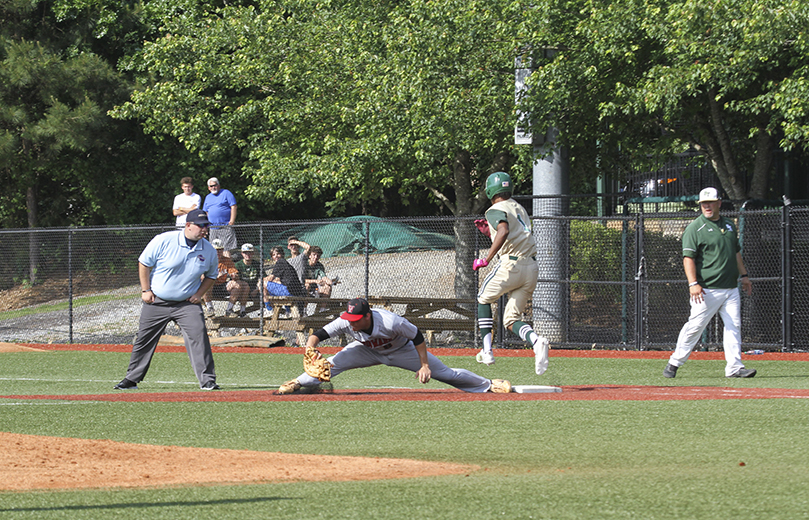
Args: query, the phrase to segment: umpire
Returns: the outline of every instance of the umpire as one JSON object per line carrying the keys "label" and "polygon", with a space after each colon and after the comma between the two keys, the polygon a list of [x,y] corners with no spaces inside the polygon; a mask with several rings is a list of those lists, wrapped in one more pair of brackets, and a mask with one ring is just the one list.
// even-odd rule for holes
{"label": "umpire", "polygon": [[126,376],[114,389],[136,389],[138,383],[144,379],[160,338],[169,322],[174,320],[182,331],[187,352],[202,390],[217,390],[214,362],[200,302],[202,297],[215,281],[218,273],[218,259],[216,250],[205,238],[210,224],[206,213],[199,209],[188,212],[184,229],[162,233],[153,238],[140,255],[138,269],[143,302],[138,331],[134,344]]}

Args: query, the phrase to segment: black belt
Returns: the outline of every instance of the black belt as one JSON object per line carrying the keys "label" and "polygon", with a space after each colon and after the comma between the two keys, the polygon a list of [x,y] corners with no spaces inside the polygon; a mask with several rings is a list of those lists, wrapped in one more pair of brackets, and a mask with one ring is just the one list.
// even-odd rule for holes
{"label": "black belt", "polygon": [[[508,255],[508,259],[514,261],[520,260],[520,259],[524,257],[514,256],[510,255],[509,257]],[[536,261],[536,257],[535,256],[531,256],[530,258],[535,261]]]}

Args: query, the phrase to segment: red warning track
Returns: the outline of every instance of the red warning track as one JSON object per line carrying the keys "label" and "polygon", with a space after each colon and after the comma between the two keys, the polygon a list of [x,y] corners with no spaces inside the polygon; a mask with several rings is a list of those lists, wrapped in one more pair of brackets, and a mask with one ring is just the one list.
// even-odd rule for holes
{"label": "red warning track", "polygon": [[[564,357],[610,359],[669,359],[671,351],[598,350],[550,350],[550,357]],[[131,352],[132,345],[108,344],[43,344],[27,343],[25,345],[42,350],[71,351]],[[212,345],[213,353],[277,354],[302,354],[304,349],[300,347],[274,347],[222,346]],[[776,360],[809,361],[809,353],[792,353],[769,352],[759,355],[743,355],[743,359],[758,360]],[[476,351],[466,348],[429,348],[430,352],[437,356],[472,356]],[[496,357],[533,357],[533,351],[529,349],[495,349],[494,353]],[[724,352],[693,352],[688,359],[695,360],[724,360]],[[159,345],[158,352],[185,352],[184,346],[172,345]],[[334,354],[339,351],[340,347],[318,347],[325,354]]]}

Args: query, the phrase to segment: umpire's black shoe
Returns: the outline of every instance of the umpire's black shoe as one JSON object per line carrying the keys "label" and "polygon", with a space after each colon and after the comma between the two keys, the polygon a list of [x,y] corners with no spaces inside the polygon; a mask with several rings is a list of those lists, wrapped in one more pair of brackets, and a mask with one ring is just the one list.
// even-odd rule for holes
{"label": "umpire's black shoe", "polygon": [[220,389],[220,387],[213,381],[209,381],[204,384],[201,387],[202,390],[207,390],[207,391]]}
{"label": "umpire's black shoe", "polygon": [[136,383],[125,378],[123,380],[114,386],[114,389],[137,389],[137,383]]}
{"label": "umpire's black shoe", "polygon": [[671,364],[667,364],[667,365],[663,372],[664,377],[668,378],[672,378],[676,377],[676,374],[679,367],[675,366]]}
{"label": "umpire's black shoe", "polygon": [[733,374],[727,377],[736,378],[750,378],[754,377],[757,373],[755,369],[749,369],[741,368],[740,370]]}

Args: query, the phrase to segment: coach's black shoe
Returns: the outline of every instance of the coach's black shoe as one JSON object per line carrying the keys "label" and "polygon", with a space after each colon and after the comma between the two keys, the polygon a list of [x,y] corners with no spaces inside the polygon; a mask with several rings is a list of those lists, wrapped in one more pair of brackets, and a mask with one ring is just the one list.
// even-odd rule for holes
{"label": "coach's black shoe", "polygon": [[757,373],[755,369],[749,369],[741,368],[740,370],[733,374],[727,377],[736,378],[750,378],[754,377]]}
{"label": "coach's black shoe", "polygon": [[114,389],[120,389],[118,390],[127,389],[137,389],[137,383],[136,383],[125,378],[123,380],[114,386]]}
{"label": "coach's black shoe", "polygon": [[672,378],[676,377],[676,374],[679,367],[673,365],[669,363],[666,367],[663,372],[664,377],[668,378]]}
{"label": "coach's black shoe", "polygon": [[209,381],[204,384],[201,387],[202,390],[210,391],[211,390],[217,390],[221,388],[213,381]]}

